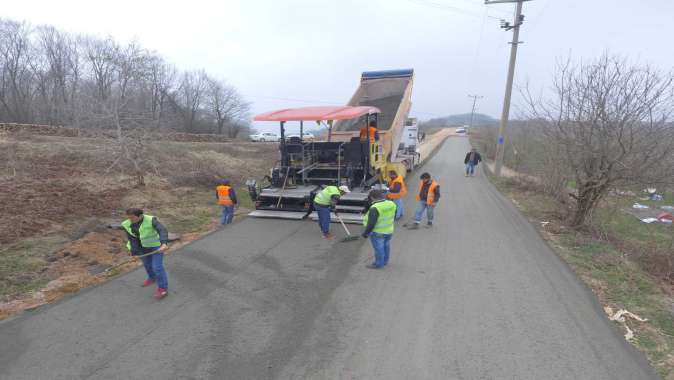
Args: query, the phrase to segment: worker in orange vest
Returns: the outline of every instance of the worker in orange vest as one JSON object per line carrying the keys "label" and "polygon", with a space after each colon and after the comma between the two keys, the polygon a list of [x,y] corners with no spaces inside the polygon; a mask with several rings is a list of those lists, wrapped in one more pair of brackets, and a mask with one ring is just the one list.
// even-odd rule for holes
{"label": "worker in orange vest", "polygon": [[419,190],[416,198],[419,203],[415,216],[414,223],[408,225],[408,229],[418,229],[422,219],[425,210],[427,217],[427,228],[431,228],[433,224],[434,209],[440,198],[440,188],[437,182],[433,179],[429,173],[423,173],[420,177]]}
{"label": "worker in orange vest", "polygon": [[230,186],[230,181],[225,179],[221,181],[219,185],[216,188],[216,194],[218,202],[222,209],[221,221],[221,225],[226,225],[232,223],[234,214],[234,208],[237,203],[236,193],[233,187]]}
{"label": "worker in orange vest", "polygon": [[396,170],[390,170],[389,172],[388,191],[387,198],[392,201],[396,204],[396,211],[395,220],[400,220],[403,216],[404,212],[403,207],[403,199],[407,194],[407,189],[403,177],[397,174]]}
{"label": "worker in orange vest", "polygon": [[362,127],[360,130],[360,140],[364,142],[368,140],[368,134],[370,142],[374,142],[379,140],[379,135],[377,131],[377,123],[374,119],[369,122],[369,126]]}

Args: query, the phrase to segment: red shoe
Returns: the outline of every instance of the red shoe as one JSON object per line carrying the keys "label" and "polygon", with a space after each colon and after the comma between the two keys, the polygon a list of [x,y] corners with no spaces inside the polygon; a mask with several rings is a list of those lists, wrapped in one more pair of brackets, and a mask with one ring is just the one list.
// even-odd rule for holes
{"label": "red shoe", "polygon": [[147,278],[149,279],[147,279],[143,282],[142,286],[145,287],[149,286],[155,283],[155,280],[153,279]]}
{"label": "red shoe", "polygon": [[155,293],[155,297],[158,299],[161,299],[167,296],[168,293],[166,289],[158,288],[157,289]]}

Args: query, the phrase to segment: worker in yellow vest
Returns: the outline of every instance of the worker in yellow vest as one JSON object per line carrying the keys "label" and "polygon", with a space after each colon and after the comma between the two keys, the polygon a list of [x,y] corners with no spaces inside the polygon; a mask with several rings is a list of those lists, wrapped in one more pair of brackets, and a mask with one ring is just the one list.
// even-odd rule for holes
{"label": "worker in yellow vest", "polygon": [[374,262],[366,267],[373,269],[378,269],[387,265],[390,257],[390,244],[394,230],[394,225],[396,210],[396,206],[394,202],[386,199],[385,193],[379,190],[372,190],[369,195],[371,205],[363,220],[365,228],[362,234],[364,238],[370,238],[374,251]]}
{"label": "worker in yellow vest", "polygon": [[407,189],[403,177],[397,174],[396,170],[390,170],[389,172],[388,191],[387,198],[395,203],[397,207],[396,212],[395,220],[400,220],[403,216],[404,212],[403,207],[403,199],[407,194]]}
{"label": "worker in yellow vest", "polygon": [[128,240],[127,244],[127,248],[132,256],[140,256],[148,277],[141,286],[145,287],[157,283],[157,288],[154,296],[159,299],[163,298],[167,295],[168,285],[166,272],[164,268],[163,261],[164,252],[168,249],[168,230],[153,216],[144,214],[142,209],[132,208],[126,210],[127,219],[121,224],[127,235]]}
{"label": "worker in yellow vest", "polygon": [[429,173],[423,173],[420,177],[419,189],[416,198],[419,203],[415,215],[414,223],[407,225],[409,229],[418,229],[422,219],[424,211],[426,212],[427,218],[427,228],[431,228],[433,224],[434,209],[440,198],[440,188],[437,182],[433,179]]}
{"label": "worker in yellow vest", "polygon": [[216,187],[216,195],[218,203],[222,209],[222,213],[220,221],[221,225],[226,225],[232,223],[234,214],[234,208],[238,203],[236,195],[234,188],[230,186],[230,181],[225,179]]}
{"label": "worker in yellow vest", "polygon": [[318,215],[318,222],[325,239],[332,239],[333,237],[329,231],[331,220],[331,212],[335,212],[336,205],[340,197],[345,194],[350,192],[349,187],[344,185],[337,187],[339,186],[327,186],[315,195],[313,201],[313,205]]}

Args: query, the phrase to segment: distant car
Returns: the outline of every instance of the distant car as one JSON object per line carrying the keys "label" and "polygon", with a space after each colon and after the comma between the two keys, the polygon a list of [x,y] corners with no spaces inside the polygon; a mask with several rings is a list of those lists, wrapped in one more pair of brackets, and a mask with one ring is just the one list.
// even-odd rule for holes
{"label": "distant car", "polygon": [[[312,141],[316,138],[315,137],[312,133],[306,133],[306,132],[302,134],[302,139],[305,141]],[[300,134],[298,133],[294,133],[286,136],[286,139],[290,139],[294,137],[299,138],[300,138]]]}
{"label": "distant car", "polygon": [[468,130],[464,127],[461,127],[457,128],[455,132],[458,134],[465,134],[467,131]]}
{"label": "distant car", "polygon": [[254,142],[276,142],[280,141],[280,137],[278,134],[271,132],[265,132],[261,133],[255,134],[249,136],[250,140]]}

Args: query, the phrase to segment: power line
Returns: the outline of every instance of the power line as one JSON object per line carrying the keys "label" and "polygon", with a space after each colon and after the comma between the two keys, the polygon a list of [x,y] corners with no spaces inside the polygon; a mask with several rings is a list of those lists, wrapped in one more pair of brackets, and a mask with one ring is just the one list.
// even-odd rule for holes
{"label": "power line", "polygon": [[[425,6],[431,8],[448,11],[450,11],[461,14],[477,18],[482,18],[482,15],[473,11],[445,4],[438,3],[427,0],[408,0],[408,1],[417,5]],[[495,19],[501,19],[493,16],[487,14],[487,18],[488,17]]]}

